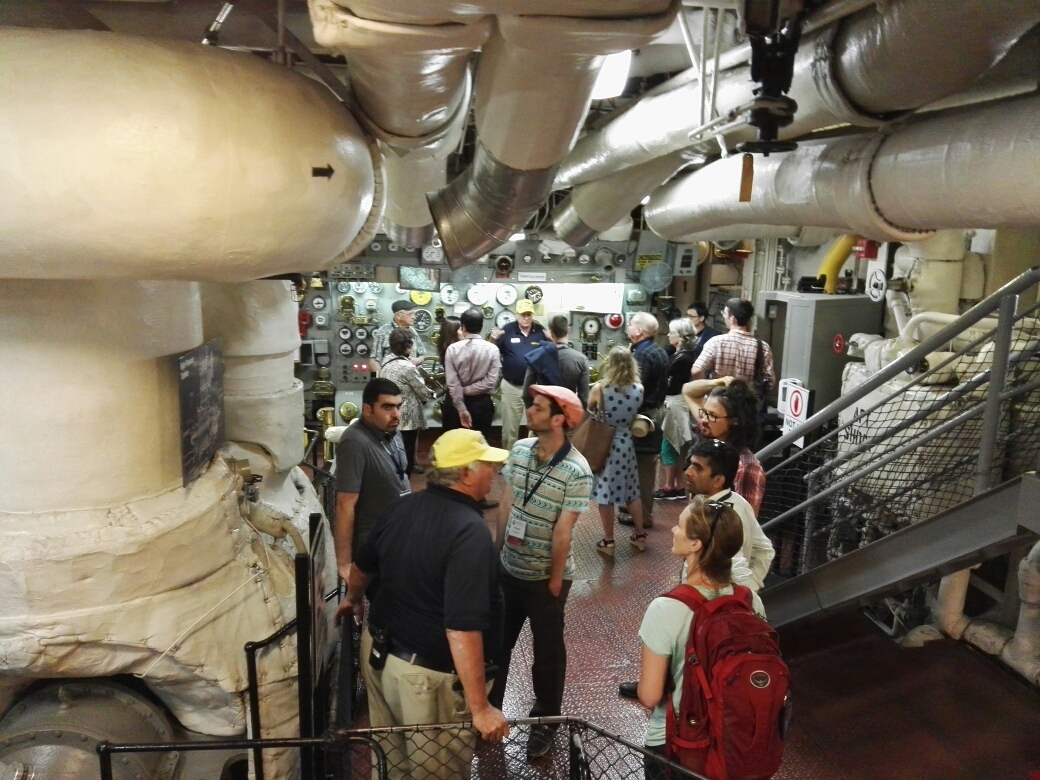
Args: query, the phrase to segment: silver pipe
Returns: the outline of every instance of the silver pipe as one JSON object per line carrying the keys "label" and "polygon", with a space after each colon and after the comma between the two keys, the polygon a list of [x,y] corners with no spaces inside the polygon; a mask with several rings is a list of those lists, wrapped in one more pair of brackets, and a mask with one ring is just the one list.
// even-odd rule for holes
{"label": "silver pipe", "polygon": [[976,495],[983,492],[992,486],[993,477],[992,473],[1000,422],[1002,397],[1007,377],[1011,343],[1017,305],[1017,296],[1008,295],[1000,302],[997,331],[994,340],[993,364],[990,373],[990,380],[985,405],[974,491]]}
{"label": "silver pipe", "polygon": [[1040,268],[1032,268],[1017,277],[974,306],[957,320],[927,339],[848,394],[837,399],[804,423],[757,452],[756,457],[762,461],[838,416],[844,410],[911,366],[915,365],[932,352],[997,309],[1004,297],[1017,295],[1040,281]]}
{"label": "silver pipe", "polygon": [[714,39],[713,60],[711,75],[710,105],[708,117],[713,118],[716,113],[716,106],[720,53],[722,29],[723,29],[723,19],[725,12],[722,8],[716,8],[715,21],[716,26]]}
{"label": "silver pipe", "polygon": [[683,10],[681,8],[677,15],[680,28],[689,59],[691,63],[691,68],[696,74],[695,78],[700,78],[700,71],[693,41],[692,32],[689,27],[689,22]]}
{"label": "silver pipe", "polygon": [[384,232],[390,241],[406,248],[416,248],[428,244],[436,236],[433,224],[414,227],[404,226],[384,219],[383,226]]}
{"label": "silver pipe", "polygon": [[[708,10],[705,6],[702,11],[702,25],[701,48],[699,54],[699,69],[702,74],[706,73],[707,65],[707,61],[708,27],[707,23],[708,17]],[[707,120],[705,113],[706,87],[704,78],[700,78],[698,85],[699,103],[700,110],[699,114],[700,120],[702,126]]]}

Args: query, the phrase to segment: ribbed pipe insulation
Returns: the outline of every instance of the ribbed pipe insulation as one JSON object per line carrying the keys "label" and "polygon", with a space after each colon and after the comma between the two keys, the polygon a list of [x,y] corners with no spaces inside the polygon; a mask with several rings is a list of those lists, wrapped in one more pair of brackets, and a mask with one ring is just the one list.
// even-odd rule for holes
{"label": "ribbed pipe insulation", "polygon": [[289,283],[282,281],[256,281],[235,285],[202,285],[202,311],[205,340],[221,338],[224,352],[224,396],[226,436],[231,441],[260,445],[268,452],[277,471],[287,471],[301,461],[304,453],[302,432],[304,411],[303,385],[294,375],[293,353],[301,344],[297,323],[297,305],[291,300]]}
{"label": "ribbed pipe insulation", "polygon": [[[0,68],[4,73],[0,103],[0,278],[126,278],[234,281],[325,267],[359,232],[373,204],[373,167],[362,128],[323,85],[254,57],[198,45],[96,32],[5,28],[0,31]],[[330,177],[315,171],[331,166]]]}
{"label": "ribbed pipe insulation", "polygon": [[[181,483],[177,369],[174,357],[202,343],[202,319],[198,285],[193,283],[124,281],[117,285],[96,281],[7,280],[0,284],[0,342],[3,346],[3,367],[0,371],[0,430],[4,431],[0,448],[0,511],[27,513],[109,507],[171,489]],[[41,453],[45,453],[47,468],[40,468]]]}
{"label": "ribbed pipe insulation", "polygon": [[471,262],[507,240],[513,231],[522,226],[549,193],[556,166],[572,146],[579,127],[586,114],[603,55],[642,46],[670,25],[676,6],[663,13],[631,19],[582,19],[562,17],[500,17],[482,52],[476,79],[474,105],[479,144],[473,166],[447,187],[430,196],[429,202],[448,257],[454,268]]}
{"label": "ribbed pipe insulation", "polygon": [[805,144],[794,152],[756,159],[751,203],[739,203],[741,160],[736,157],[723,159],[658,189],[644,210],[648,225],[663,238],[671,239],[736,223],[803,225],[847,230],[875,240],[913,241],[928,237],[935,228],[972,229],[1034,226],[1040,203],[1040,98],[1036,96],[922,121],[884,136],[880,134],[842,138],[827,143]]}
{"label": "ribbed pipe insulation", "polygon": [[[1011,0],[1001,5],[998,13],[987,0],[965,0],[953,4],[928,0],[903,0],[884,5],[883,14],[874,6],[806,37],[797,53],[790,96],[799,104],[793,124],[781,130],[781,138],[792,138],[820,128],[843,123],[869,127],[968,88],[977,77],[1001,59],[1023,34],[1040,22],[1040,6],[1033,0]],[[559,189],[586,182],[689,146],[689,132],[699,126],[699,82],[693,81],[667,93],[645,98],[605,127],[580,139],[558,170],[555,185]],[[720,116],[753,98],[749,67],[744,67],[718,75],[717,105]],[[729,144],[754,137],[751,127],[727,136]]]}

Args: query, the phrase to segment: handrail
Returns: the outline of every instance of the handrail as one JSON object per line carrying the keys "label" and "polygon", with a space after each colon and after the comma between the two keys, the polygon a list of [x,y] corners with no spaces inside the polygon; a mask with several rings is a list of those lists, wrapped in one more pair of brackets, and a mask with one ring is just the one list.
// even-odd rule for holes
{"label": "handrail", "polygon": [[842,412],[876,389],[908,368],[917,364],[930,353],[950,341],[966,329],[975,324],[997,309],[1005,298],[1012,295],[1017,295],[1040,281],[1040,267],[1034,267],[1015,278],[974,306],[956,320],[880,371],[849,393],[837,399],[803,423],[755,453],[761,462],[835,418]]}

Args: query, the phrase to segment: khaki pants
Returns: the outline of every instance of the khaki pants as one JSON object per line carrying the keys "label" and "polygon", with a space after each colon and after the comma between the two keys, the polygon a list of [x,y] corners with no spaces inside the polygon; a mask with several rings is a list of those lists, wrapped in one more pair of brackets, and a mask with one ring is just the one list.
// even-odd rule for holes
{"label": "khaki pants", "polygon": [[652,517],[654,506],[653,494],[656,488],[656,473],[657,455],[653,453],[636,452],[637,468],[640,486],[640,495],[644,516],[644,525],[649,526],[653,521]]}
{"label": "khaki pants", "polygon": [[[372,669],[368,661],[373,641],[367,628],[362,633],[361,650],[362,670],[367,690],[370,724],[373,728],[408,725],[450,723],[468,721],[471,715],[463,693],[452,689],[458,676],[418,667],[391,655],[387,657],[384,668],[379,671]],[[452,729],[405,732],[376,737],[386,754],[389,780],[412,778],[445,780],[468,777],[475,743],[475,731]]]}
{"label": "khaki pants", "polygon": [[526,424],[525,406],[521,386],[514,385],[503,379],[500,385],[501,393],[502,447],[507,450],[511,450],[518,438],[520,426]]}

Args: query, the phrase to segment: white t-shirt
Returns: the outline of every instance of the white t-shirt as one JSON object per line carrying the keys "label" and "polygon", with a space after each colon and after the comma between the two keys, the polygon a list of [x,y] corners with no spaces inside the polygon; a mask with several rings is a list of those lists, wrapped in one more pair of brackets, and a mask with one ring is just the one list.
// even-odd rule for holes
{"label": "white t-shirt", "polygon": [[[685,650],[694,614],[686,605],[675,599],[661,596],[654,599],[646,610],[639,632],[639,637],[649,650],[659,656],[669,659],[669,669],[675,688],[673,695],[673,706],[678,710],[681,699]],[[666,737],[666,702],[662,699],[650,715],[645,742],[647,746],[664,745]],[[720,596],[732,595],[734,589],[730,586],[715,591],[700,587],[696,588],[704,597],[710,600]],[[757,594],[752,592],[752,606],[757,615],[764,618],[764,608]]]}
{"label": "white t-shirt", "polygon": [[[761,589],[775,554],[772,543],[762,529],[750,504],[740,495],[727,489],[706,498],[713,501],[721,500],[732,507],[741,520],[743,532],[743,543],[740,551],[732,560],[732,579],[735,584],[743,585],[756,592]],[[686,579],[688,572],[684,561],[681,578]]]}

